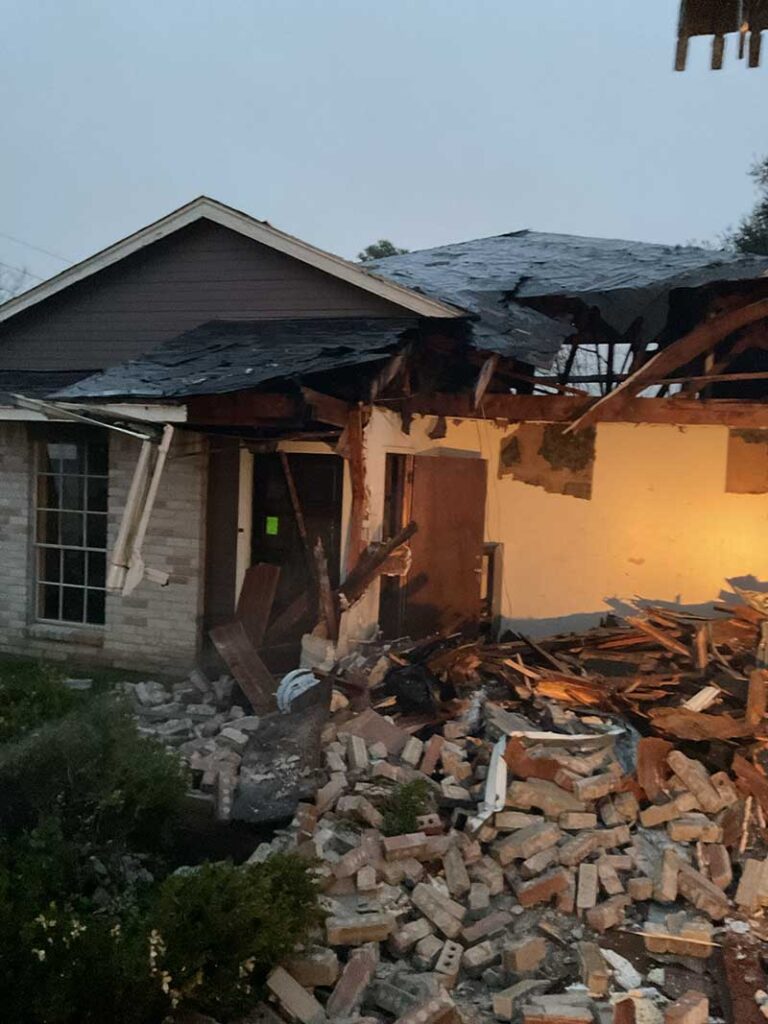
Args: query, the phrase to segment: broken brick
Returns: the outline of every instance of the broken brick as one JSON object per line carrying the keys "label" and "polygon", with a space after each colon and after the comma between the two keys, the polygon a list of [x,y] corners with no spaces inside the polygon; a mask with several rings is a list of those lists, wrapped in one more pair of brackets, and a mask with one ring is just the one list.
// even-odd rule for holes
{"label": "broken brick", "polygon": [[435,888],[424,883],[419,883],[415,888],[411,897],[414,906],[435,925],[438,930],[449,939],[455,939],[461,931],[461,923],[466,913],[466,908],[455,902],[441,895]]}
{"label": "broken brick", "polygon": [[462,946],[456,942],[449,939],[444,944],[435,966],[435,973],[455,978],[458,975],[464,950]]}
{"label": "broken brick", "polygon": [[607,963],[598,945],[590,942],[579,942],[576,947],[579,959],[582,981],[591,995],[599,998],[607,995],[610,986],[611,974]]}
{"label": "broken brick", "polygon": [[493,851],[494,855],[501,865],[505,866],[515,860],[524,860],[535,854],[556,844],[562,836],[561,830],[555,823],[549,822],[532,825],[514,832],[504,839],[497,842]]}
{"label": "broken brick", "polygon": [[403,860],[407,858],[419,859],[426,854],[428,847],[428,837],[422,832],[418,832],[390,837],[386,837],[383,842],[384,855],[387,861]]}
{"label": "broken brick", "polygon": [[283,968],[278,966],[269,975],[266,982],[267,987],[292,1018],[299,1021],[303,1024],[319,1024],[326,1019],[324,1010],[319,1002]]}
{"label": "broken brick", "polygon": [[484,941],[465,950],[462,955],[461,965],[470,977],[478,977],[486,969],[499,962],[501,953],[491,941]]}
{"label": "broken brick", "polygon": [[359,1008],[366,990],[372,979],[376,970],[377,959],[370,949],[362,949],[357,951],[348,961],[326,1005],[326,1011],[330,1017],[349,1017]]}
{"label": "broken brick", "polygon": [[598,868],[596,864],[588,863],[583,863],[579,866],[576,899],[576,910],[588,910],[596,905],[598,892]]}
{"label": "broken brick", "polygon": [[336,951],[326,948],[315,949],[292,957],[284,963],[284,967],[299,984],[306,988],[313,988],[318,986],[329,987],[333,985],[339,976],[339,963]]}
{"label": "broken brick", "polygon": [[577,811],[582,812],[587,810],[584,802],[554,783],[544,780],[531,780],[526,782],[516,781],[509,786],[507,794],[507,803],[514,808],[525,810],[532,808],[538,808],[548,817],[556,819],[563,813],[569,811]]}
{"label": "broken brick", "polygon": [[594,829],[597,825],[597,816],[592,812],[565,812],[559,816],[558,823],[559,827],[566,831],[581,831],[587,829]]}
{"label": "broken brick", "polygon": [[443,863],[446,885],[451,896],[460,898],[469,892],[471,883],[464,860],[458,848],[454,845],[443,855]]}
{"label": "broken brick", "polygon": [[353,914],[343,917],[330,917],[326,919],[327,940],[330,946],[355,946],[370,942],[382,941],[388,938],[394,927],[394,920],[391,915],[383,913],[370,913],[366,914]]}
{"label": "broken brick", "polygon": [[516,889],[516,895],[521,906],[528,907],[549,901],[559,893],[568,888],[570,877],[569,873],[562,867],[549,871],[538,878],[519,884]]}
{"label": "broken brick", "polygon": [[709,1002],[706,996],[699,992],[692,990],[687,992],[676,1001],[666,1008],[664,1016],[664,1024],[707,1024],[709,1017]]}
{"label": "broken brick", "polygon": [[511,914],[503,910],[497,911],[482,918],[473,924],[463,928],[461,934],[462,940],[466,945],[471,946],[482,940],[498,935],[507,928],[513,919]]}
{"label": "broken brick", "polygon": [[722,797],[712,784],[709,774],[702,763],[690,758],[678,750],[672,750],[667,757],[668,765],[685,786],[696,798],[701,808],[706,812],[715,813],[722,809]]}
{"label": "broken brick", "polygon": [[401,957],[420,941],[434,932],[434,926],[425,918],[421,918],[404,925],[391,935],[388,941],[388,948],[394,957]]}
{"label": "broken brick", "polygon": [[502,961],[504,968],[513,973],[520,975],[532,972],[538,969],[547,954],[547,941],[540,936],[529,936],[506,944],[502,952]]}
{"label": "broken brick", "polygon": [[678,874],[678,891],[683,897],[714,920],[720,920],[725,917],[729,909],[729,901],[723,892],[712,882],[689,865],[684,863],[680,863]]}
{"label": "broken brick", "polygon": [[631,900],[626,896],[615,896],[598,904],[587,911],[586,918],[590,927],[601,933],[624,922],[625,910]]}

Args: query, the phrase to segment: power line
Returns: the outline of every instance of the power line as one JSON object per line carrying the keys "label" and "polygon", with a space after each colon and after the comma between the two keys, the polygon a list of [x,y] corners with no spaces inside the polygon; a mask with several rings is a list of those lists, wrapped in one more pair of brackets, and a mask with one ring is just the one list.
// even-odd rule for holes
{"label": "power line", "polygon": [[50,250],[33,244],[1,231],[0,236],[15,243],[49,256],[58,260],[70,266],[74,261]]}
{"label": "power line", "polygon": [[45,278],[30,271],[25,268],[9,264],[0,260],[0,267],[17,272],[25,276],[32,277],[41,282],[45,280]]}

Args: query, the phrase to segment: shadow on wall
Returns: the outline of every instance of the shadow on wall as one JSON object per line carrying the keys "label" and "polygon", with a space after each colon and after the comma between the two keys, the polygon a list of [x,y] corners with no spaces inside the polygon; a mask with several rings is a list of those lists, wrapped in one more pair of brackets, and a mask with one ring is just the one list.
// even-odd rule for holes
{"label": "shadow on wall", "polygon": [[[637,595],[631,600],[615,597],[606,597],[604,607],[600,610],[550,618],[532,619],[502,618],[499,635],[503,636],[506,631],[520,632],[535,639],[565,633],[579,633],[600,625],[610,616],[622,617],[640,614],[648,606],[709,617],[716,616],[715,605],[735,606],[744,603],[744,599],[731,590],[724,588],[709,601],[702,603],[685,603],[678,599],[674,601]],[[743,590],[768,595],[768,581],[760,581],[751,573],[727,578],[727,582]]]}

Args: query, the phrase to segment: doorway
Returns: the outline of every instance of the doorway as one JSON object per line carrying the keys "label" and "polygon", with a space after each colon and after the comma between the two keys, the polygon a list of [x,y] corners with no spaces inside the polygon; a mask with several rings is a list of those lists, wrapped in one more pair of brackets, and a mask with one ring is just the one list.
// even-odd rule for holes
{"label": "doorway", "polygon": [[315,625],[316,618],[313,552],[317,539],[321,539],[327,558],[331,586],[338,586],[340,568],[343,479],[343,460],[332,454],[278,453],[256,454],[253,465],[251,564],[270,563],[281,568],[271,618],[276,618],[296,603],[303,594],[310,597],[307,614],[291,628],[291,637],[281,638],[282,653],[290,661],[298,649],[301,635]]}

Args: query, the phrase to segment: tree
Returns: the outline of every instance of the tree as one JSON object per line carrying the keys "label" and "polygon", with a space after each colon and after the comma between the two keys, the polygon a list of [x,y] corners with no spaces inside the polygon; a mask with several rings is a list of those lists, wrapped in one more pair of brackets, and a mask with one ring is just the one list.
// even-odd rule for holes
{"label": "tree", "polygon": [[359,253],[357,258],[361,262],[366,262],[396,255],[400,255],[408,253],[408,249],[396,247],[389,239],[381,239],[376,242],[369,245]]}
{"label": "tree", "polygon": [[752,211],[747,217],[743,218],[738,228],[728,236],[728,240],[739,252],[768,255],[768,156],[754,164],[749,173],[755,182],[758,192],[758,199]]}

